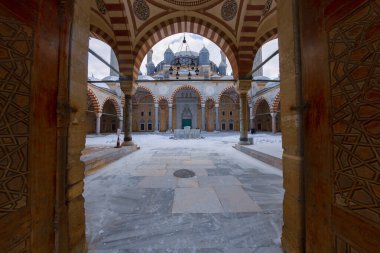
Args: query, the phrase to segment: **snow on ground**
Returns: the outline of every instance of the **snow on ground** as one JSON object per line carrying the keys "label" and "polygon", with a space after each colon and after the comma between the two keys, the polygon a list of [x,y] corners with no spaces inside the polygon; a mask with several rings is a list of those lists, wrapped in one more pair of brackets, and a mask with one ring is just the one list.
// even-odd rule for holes
{"label": "snow on ground", "polygon": [[[239,142],[239,132],[202,132],[203,139],[181,139],[179,140],[171,139],[172,134],[162,133],[133,133],[132,136],[133,142],[143,149],[150,150],[159,146],[163,148],[172,146],[174,142],[184,148],[198,148],[207,152],[213,151],[218,148],[218,152],[223,153],[227,156],[231,156],[232,155],[239,160],[239,165],[245,168],[250,168],[254,164],[260,169],[268,173],[280,175],[283,173],[277,169],[266,164],[238,151],[232,147]],[[260,152],[267,152],[272,155],[277,156],[282,152],[282,142],[280,134],[258,133],[259,134],[249,135],[249,137],[254,137],[254,143],[257,144],[250,147],[256,146]],[[116,145],[117,139],[117,134],[110,134],[108,135],[88,135],[86,139],[86,148],[97,147],[111,147]],[[121,143],[123,139],[123,134],[120,137]]]}

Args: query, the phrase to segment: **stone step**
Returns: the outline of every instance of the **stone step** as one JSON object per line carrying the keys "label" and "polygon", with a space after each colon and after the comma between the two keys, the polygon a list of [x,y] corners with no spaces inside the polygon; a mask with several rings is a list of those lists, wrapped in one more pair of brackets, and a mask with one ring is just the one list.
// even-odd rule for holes
{"label": "stone step", "polygon": [[259,151],[248,148],[243,145],[236,144],[235,146],[232,146],[236,149],[252,157],[265,163],[281,170],[282,170],[282,159],[279,158]]}
{"label": "stone step", "polygon": [[106,147],[102,149],[99,148],[97,152],[87,152],[84,150],[85,155],[81,155],[81,160],[85,165],[85,176],[93,174],[100,170],[104,166],[121,158],[139,149],[135,144],[134,146],[124,146],[120,148],[114,148]]}

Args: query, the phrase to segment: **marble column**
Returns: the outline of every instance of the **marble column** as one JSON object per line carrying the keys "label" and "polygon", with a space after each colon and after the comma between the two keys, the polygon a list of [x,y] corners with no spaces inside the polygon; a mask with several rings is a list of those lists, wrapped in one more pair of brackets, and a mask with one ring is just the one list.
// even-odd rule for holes
{"label": "marble column", "polygon": [[101,119],[102,113],[96,113],[96,134],[99,135],[100,135],[101,123]]}
{"label": "marble column", "polygon": [[119,126],[120,132],[123,132],[123,119],[121,116],[119,119]]}
{"label": "marble column", "polygon": [[276,131],[276,117],[277,113],[271,113],[272,121],[272,133],[276,133],[277,129]]}
{"label": "marble column", "polygon": [[159,132],[158,126],[159,116],[158,107],[158,103],[156,103],[154,104],[155,114],[155,131],[158,132]]}
{"label": "marble column", "polygon": [[172,131],[172,104],[168,104],[168,110],[169,108],[168,112],[169,116],[168,114],[168,122],[169,120],[168,125],[168,130],[171,131]]}
{"label": "marble column", "polygon": [[215,112],[215,131],[220,131],[219,122],[219,104],[215,104],[215,108],[214,106]]}
{"label": "marble column", "polygon": [[131,136],[132,128],[132,100],[131,95],[127,95],[126,93],[125,97],[124,114],[124,141],[122,145],[125,146],[131,146],[135,144],[132,141],[132,134]]}
{"label": "marble column", "polygon": [[250,113],[249,111],[250,119],[250,129],[253,129],[254,127],[254,120],[253,109],[252,104],[249,105]]}
{"label": "marble column", "polygon": [[248,108],[247,99],[247,93],[245,92],[240,91],[240,135],[239,144],[242,145],[249,145],[248,138],[248,117],[247,106]]}
{"label": "marble column", "polygon": [[202,131],[205,131],[206,127],[205,129],[205,122],[206,124],[205,117],[205,104],[201,104],[201,127]]}

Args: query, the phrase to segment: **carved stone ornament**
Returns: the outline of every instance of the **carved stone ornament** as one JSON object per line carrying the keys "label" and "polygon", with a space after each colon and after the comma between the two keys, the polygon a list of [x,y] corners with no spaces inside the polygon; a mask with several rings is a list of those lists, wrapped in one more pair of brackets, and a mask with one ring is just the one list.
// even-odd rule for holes
{"label": "carved stone ornament", "polygon": [[150,15],[150,10],[148,4],[143,0],[135,0],[133,4],[133,9],[135,16],[139,19],[143,21],[148,19]]}
{"label": "carved stone ornament", "polygon": [[264,7],[263,13],[264,15],[269,12],[269,11],[271,8],[273,0],[267,0]]}
{"label": "carved stone ornament", "polygon": [[105,4],[103,0],[96,0],[97,7],[99,11],[103,14],[105,14],[107,10]]}
{"label": "carved stone ornament", "polygon": [[234,0],[226,0],[223,4],[221,11],[221,15],[222,17],[225,21],[229,21],[233,19],[236,15],[238,7],[237,2]]}

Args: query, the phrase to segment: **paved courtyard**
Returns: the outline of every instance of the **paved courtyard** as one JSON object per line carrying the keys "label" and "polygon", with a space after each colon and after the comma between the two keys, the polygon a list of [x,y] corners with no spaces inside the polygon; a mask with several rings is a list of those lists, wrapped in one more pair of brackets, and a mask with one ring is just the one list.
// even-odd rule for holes
{"label": "paved courtyard", "polygon": [[[282,202],[283,198],[282,175],[280,171],[237,151],[232,146],[238,141],[238,133],[216,134],[205,134],[205,139],[193,140],[174,140],[165,135],[143,134],[133,135],[134,140],[141,149],[109,165],[97,173],[86,178],[85,183],[85,201],[88,246],[91,253],[144,253],[148,252],[163,253],[220,253],[280,253],[280,241],[282,222]],[[196,176],[191,178],[177,178],[172,175],[177,169],[188,169],[194,171]],[[96,144],[112,142],[112,135],[88,141]]]}

